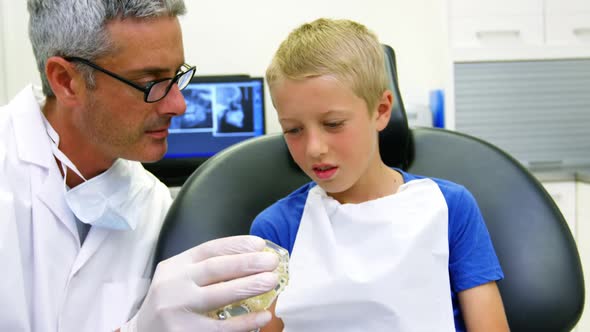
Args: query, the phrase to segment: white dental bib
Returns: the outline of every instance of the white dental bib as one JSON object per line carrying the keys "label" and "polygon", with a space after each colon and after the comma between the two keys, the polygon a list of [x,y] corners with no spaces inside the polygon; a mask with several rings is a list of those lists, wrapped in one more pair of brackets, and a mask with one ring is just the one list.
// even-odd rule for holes
{"label": "white dental bib", "polygon": [[286,332],[341,331],[413,331],[434,332],[455,331],[448,267],[448,210],[444,197],[436,184],[432,180],[424,179],[405,183],[396,194],[359,204],[341,204],[329,196],[318,186],[310,189],[289,263],[290,283],[277,300],[276,315],[283,320]]}

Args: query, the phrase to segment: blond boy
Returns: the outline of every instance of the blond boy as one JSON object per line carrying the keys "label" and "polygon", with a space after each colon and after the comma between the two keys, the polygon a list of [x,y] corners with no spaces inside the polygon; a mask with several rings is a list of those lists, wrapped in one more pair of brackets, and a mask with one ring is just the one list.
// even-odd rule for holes
{"label": "blond boy", "polygon": [[382,48],[376,36],[363,25],[347,20],[320,19],[296,28],[280,46],[266,74],[272,98],[290,153],[297,164],[313,181],[267,208],[254,221],[251,232],[287,248],[291,254],[289,285],[275,303],[273,320],[262,331],[411,331],[507,331],[508,327],[496,281],[504,277],[480,212],[473,197],[464,187],[448,181],[417,176],[385,165],[379,153],[378,133],[386,127],[391,116],[392,94],[388,89]]}

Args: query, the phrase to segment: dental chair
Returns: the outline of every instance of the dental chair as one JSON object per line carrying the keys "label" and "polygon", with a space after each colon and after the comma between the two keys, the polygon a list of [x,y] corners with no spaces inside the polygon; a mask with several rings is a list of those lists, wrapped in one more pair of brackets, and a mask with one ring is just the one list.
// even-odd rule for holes
{"label": "dental chair", "polygon": [[[429,128],[409,129],[397,81],[394,52],[389,46],[383,45],[395,104],[389,125],[380,135],[380,150],[383,160],[390,166],[401,168],[412,173],[451,180],[467,187],[477,199],[506,278],[498,283],[512,332],[527,331],[570,331],[581,317],[584,303],[584,282],[580,260],[574,240],[559,209],[538,181],[518,162],[500,149],[479,139],[453,131]],[[272,134],[246,141],[225,150],[207,161],[192,174],[178,194],[166,218],[156,252],[156,263],[211,239],[233,235],[248,234],[251,222],[259,212],[310,180],[297,166],[291,158],[281,134]]]}

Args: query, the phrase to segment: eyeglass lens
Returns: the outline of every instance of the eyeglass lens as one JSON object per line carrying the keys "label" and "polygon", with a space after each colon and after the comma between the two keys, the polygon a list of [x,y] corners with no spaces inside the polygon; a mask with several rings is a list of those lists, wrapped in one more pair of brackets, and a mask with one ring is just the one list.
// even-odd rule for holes
{"label": "eyeglass lens", "polygon": [[192,69],[180,74],[176,80],[176,78],[164,80],[156,83],[151,87],[148,95],[146,99],[147,102],[152,102],[157,101],[165,97],[174,83],[176,82],[180,91],[187,86],[191,79],[195,70]]}

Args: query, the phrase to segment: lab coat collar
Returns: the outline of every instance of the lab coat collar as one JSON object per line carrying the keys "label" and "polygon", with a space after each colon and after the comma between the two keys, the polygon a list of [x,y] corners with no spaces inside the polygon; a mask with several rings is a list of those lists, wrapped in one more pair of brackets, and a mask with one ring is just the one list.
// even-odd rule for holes
{"label": "lab coat collar", "polygon": [[[31,177],[31,190],[39,200],[33,200],[33,220],[39,220],[46,219],[43,213],[44,209],[39,204],[45,205],[64,225],[74,237],[78,237],[74,217],[65,200],[64,195],[56,194],[55,189],[63,189],[63,179],[60,175],[52,172],[60,173],[52,152],[50,139],[47,133],[41,108],[44,103],[44,99],[36,87],[29,85],[18,94],[9,105],[16,111],[12,113],[12,123],[16,140],[17,156],[21,161],[39,166],[46,169]],[[110,233],[108,230],[93,228],[89,233],[80,252],[77,256],[71,271],[71,276],[79,271],[89,259],[93,256]],[[42,222],[38,226],[41,233],[45,226]]]}
{"label": "lab coat collar", "polygon": [[52,162],[55,163],[52,154],[48,137],[47,137],[43,121],[43,115],[39,101],[38,95],[35,91],[36,87],[29,85],[19,93],[9,104],[17,110],[12,115],[12,122],[16,138],[17,152],[18,158],[22,161],[35,164],[45,168],[49,168]]}
{"label": "lab coat collar", "polygon": [[[15,111],[11,113],[16,142],[16,153],[21,162],[34,164],[44,169],[31,178],[31,188],[34,195],[65,225],[75,238],[77,231],[73,215],[67,206],[63,195],[57,195],[55,191],[57,187],[63,189],[63,181],[60,175],[50,176],[52,172],[59,172],[51,150],[50,141],[45,128],[41,106],[44,102],[38,88],[30,84],[15,96],[8,106]],[[33,201],[33,213],[38,210],[37,202]]]}

